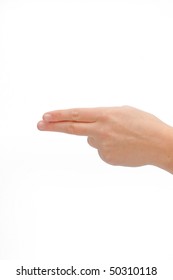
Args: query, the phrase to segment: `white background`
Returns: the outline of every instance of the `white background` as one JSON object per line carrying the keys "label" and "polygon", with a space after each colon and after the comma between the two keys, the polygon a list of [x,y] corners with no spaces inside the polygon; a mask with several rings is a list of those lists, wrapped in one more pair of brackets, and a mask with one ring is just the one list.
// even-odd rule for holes
{"label": "white background", "polygon": [[[134,168],[109,166],[100,159],[96,151],[88,145],[85,137],[38,131],[36,126],[45,111],[67,108],[130,105],[152,113],[169,124],[173,124],[172,94],[173,88],[173,1],[124,1],[47,1],[16,1],[0,0],[0,212],[0,258],[11,264],[10,260],[17,261],[20,267],[26,260],[32,260],[34,265],[39,265],[38,260],[48,265],[50,260],[60,266],[75,265],[87,267],[132,266],[158,266],[160,271],[157,279],[172,279],[171,268],[173,261],[173,178],[171,174],[158,168],[149,166]],[[5,263],[1,260],[0,267],[5,267]],[[15,279],[15,271],[10,279]],[[110,279],[108,275],[102,279]]]}

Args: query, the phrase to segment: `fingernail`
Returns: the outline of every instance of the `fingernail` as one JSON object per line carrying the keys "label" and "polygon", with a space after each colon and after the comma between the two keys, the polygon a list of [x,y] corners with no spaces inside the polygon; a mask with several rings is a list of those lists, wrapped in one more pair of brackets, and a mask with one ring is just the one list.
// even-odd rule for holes
{"label": "fingernail", "polygon": [[43,119],[47,121],[51,120],[52,116],[51,118],[51,114],[47,113],[45,115],[44,113]]}
{"label": "fingernail", "polygon": [[37,126],[39,130],[43,130],[45,126],[44,122],[42,121],[40,121],[37,125]]}

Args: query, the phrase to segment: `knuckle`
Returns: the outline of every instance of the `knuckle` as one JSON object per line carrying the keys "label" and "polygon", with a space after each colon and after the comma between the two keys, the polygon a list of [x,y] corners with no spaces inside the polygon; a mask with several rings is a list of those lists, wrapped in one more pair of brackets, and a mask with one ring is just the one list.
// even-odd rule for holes
{"label": "knuckle", "polygon": [[56,113],[57,118],[61,119],[62,117],[62,111],[61,113],[60,111]]}
{"label": "knuckle", "polygon": [[112,154],[111,153],[107,153],[105,156],[105,159],[107,163],[111,164],[112,160]]}
{"label": "knuckle", "polygon": [[103,161],[108,162],[108,158],[107,154],[102,151],[103,150],[98,150],[98,153],[100,157]]}
{"label": "knuckle", "polygon": [[105,133],[105,127],[102,125],[97,128],[97,132],[100,137],[104,137]]}
{"label": "knuckle", "polygon": [[93,138],[92,137],[88,137],[87,140],[88,144],[92,147],[96,148],[96,144]]}
{"label": "knuckle", "polygon": [[73,134],[77,133],[76,132],[76,128],[74,124],[75,123],[70,123],[72,124],[69,124],[67,129],[68,133]]}
{"label": "knuckle", "polygon": [[87,139],[88,144],[91,145],[91,138],[89,136]]}
{"label": "knuckle", "polygon": [[72,115],[72,119],[73,121],[77,121],[79,118],[79,112],[78,111],[74,109],[74,111],[73,109],[71,113]]}
{"label": "knuckle", "polygon": [[101,142],[107,141],[111,136],[111,132],[107,127],[101,126],[98,131],[98,134]]}
{"label": "knuckle", "polygon": [[100,116],[99,119],[101,122],[106,122],[108,118],[108,116],[109,116],[107,111],[105,109]]}
{"label": "knuckle", "polygon": [[121,108],[125,110],[132,110],[133,108],[131,106],[127,105],[123,105]]}
{"label": "knuckle", "polygon": [[111,153],[107,152],[102,152],[101,155],[102,160],[109,164],[113,163],[112,162],[112,157]]}

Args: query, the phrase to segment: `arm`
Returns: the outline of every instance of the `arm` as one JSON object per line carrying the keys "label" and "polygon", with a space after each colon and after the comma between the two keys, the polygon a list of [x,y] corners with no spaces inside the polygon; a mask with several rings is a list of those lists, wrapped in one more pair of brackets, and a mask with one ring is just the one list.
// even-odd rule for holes
{"label": "arm", "polygon": [[43,120],[38,123],[37,126],[39,130],[62,132],[71,134],[88,136],[88,141],[89,145],[97,149],[101,159],[108,163],[113,165],[130,166],[155,165],[173,174],[173,128],[169,126],[153,115],[129,106],[123,106],[121,107],[89,108],[70,109],[66,110],[60,110],[49,112],[43,115]]}

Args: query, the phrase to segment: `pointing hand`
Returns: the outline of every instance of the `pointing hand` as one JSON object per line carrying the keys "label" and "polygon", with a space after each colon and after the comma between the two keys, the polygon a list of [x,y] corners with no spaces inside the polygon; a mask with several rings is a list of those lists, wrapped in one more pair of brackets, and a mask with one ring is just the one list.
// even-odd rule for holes
{"label": "pointing hand", "polygon": [[97,149],[100,156],[106,163],[114,165],[129,166],[154,165],[173,173],[173,129],[153,115],[129,106],[124,106],[120,107],[82,108],[59,110],[48,112],[43,115],[43,120],[37,124],[38,129],[44,131],[49,131],[60,132],[84,136],[87,136],[89,145]]}

